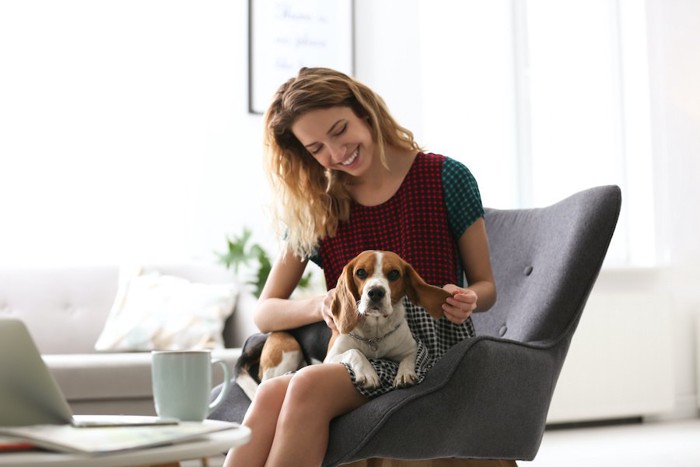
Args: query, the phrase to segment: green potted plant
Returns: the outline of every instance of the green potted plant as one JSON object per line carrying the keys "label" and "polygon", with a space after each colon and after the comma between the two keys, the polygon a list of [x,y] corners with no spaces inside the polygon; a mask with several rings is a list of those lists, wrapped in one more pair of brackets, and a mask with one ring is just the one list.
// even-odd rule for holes
{"label": "green potted plant", "polygon": [[[226,240],[227,244],[227,251],[224,253],[216,253],[219,260],[227,269],[233,269],[234,273],[238,274],[241,266],[252,267],[254,272],[253,277],[248,283],[254,287],[253,293],[258,299],[260,295],[271,270],[272,265],[270,257],[266,250],[260,244],[251,242],[252,231],[245,227],[240,235],[229,235]],[[309,272],[302,277],[297,287],[299,289],[306,289],[311,287],[313,273]]]}

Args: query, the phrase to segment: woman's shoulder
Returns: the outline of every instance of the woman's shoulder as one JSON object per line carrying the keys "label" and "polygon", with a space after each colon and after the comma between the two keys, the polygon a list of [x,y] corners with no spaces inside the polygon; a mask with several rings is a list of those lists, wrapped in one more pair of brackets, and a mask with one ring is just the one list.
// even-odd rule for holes
{"label": "woman's shoulder", "polygon": [[441,163],[448,158],[442,154],[430,152],[426,152],[420,151],[416,157],[416,161],[424,163]]}
{"label": "woman's shoulder", "polygon": [[460,238],[464,231],[480,217],[484,215],[484,211],[478,184],[471,171],[462,162],[446,157],[442,165],[442,179],[443,191],[448,214],[448,221],[454,238]]}
{"label": "woman's shoulder", "polygon": [[416,160],[424,164],[439,166],[445,174],[457,174],[460,176],[466,175],[471,176],[471,172],[465,164],[448,156],[442,154],[430,152],[420,152],[417,156]]}
{"label": "woman's shoulder", "polygon": [[448,159],[446,156],[436,153],[428,152],[419,152],[415,158],[411,170],[423,173],[437,173],[442,171],[444,162]]}

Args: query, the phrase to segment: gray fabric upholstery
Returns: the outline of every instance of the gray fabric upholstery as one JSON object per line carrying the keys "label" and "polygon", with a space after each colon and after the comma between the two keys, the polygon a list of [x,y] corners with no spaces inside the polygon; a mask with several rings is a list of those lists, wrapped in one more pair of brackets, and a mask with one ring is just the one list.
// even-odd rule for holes
{"label": "gray fabric upholstery", "polygon": [[478,337],[462,342],[453,347],[418,386],[393,392],[373,400],[356,410],[333,421],[324,465],[334,465],[374,457],[406,459],[424,459],[448,457],[482,459],[490,458],[532,460],[539,449],[551,398],[572,337],[587,299],[600,270],[619,216],[621,196],[618,186],[603,186],[580,192],[550,207],[525,210],[503,210],[487,209],[485,217],[498,293],[497,303],[489,312],[474,315]]}

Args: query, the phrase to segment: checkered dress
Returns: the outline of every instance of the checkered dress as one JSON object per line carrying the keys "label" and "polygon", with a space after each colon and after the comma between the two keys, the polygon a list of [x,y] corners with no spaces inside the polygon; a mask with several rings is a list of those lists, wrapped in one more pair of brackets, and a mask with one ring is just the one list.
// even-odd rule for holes
{"label": "checkered dress", "polygon": [[[345,264],[362,251],[370,249],[393,251],[410,263],[427,283],[440,286],[450,283],[464,286],[464,272],[457,245],[458,240],[466,229],[484,214],[477,183],[471,173],[463,164],[442,155],[419,153],[397,192],[386,203],[369,207],[355,203],[351,205],[349,220],[339,225],[336,235],[322,240],[316,253],[311,259],[322,268],[329,288],[335,286]],[[419,383],[433,364],[453,345],[463,339],[475,335],[471,319],[460,325],[454,325],[445,318],[433,320],[424,309],[405,300],[408,324],[419,346],[416,370]],[[356,385],[360,392],[369,397],[375,397],[393,389],[393,381],[398,369],[398,363],[387,360],[370,360],[381,380],[381,387],[369,391]],[[348,366],[348,370],[355,383],[353,372]]]}

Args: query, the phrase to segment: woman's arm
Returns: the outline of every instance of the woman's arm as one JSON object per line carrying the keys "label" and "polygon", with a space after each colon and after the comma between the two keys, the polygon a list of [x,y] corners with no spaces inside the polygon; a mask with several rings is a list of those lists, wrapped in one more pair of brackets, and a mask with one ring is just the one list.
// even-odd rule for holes
{"label": "woman's arm", "polygon": [[299,282],[307,265],[308,260],[302,261],[287,249],[277,260],[272,268],[259,299],[254,314],[254,321],[261,332],[291,329],[322,320],[321,307],[325,295],[303,299],[291,300],[289,298]]}
{"label": "woman's arm", "polygon": [[490,258],[488,239],[483,217],[475,221],[464,233],[459,241],[459,248],[464,268],[466,273],[468,288],[474,291],[478,297],[476,312],[486,311],[492,307],[496,300],[496,290]]}
{"label": "woman's arm", "polygon": [[462,235],[458,241],[458,245],[463,266],[466,272],[468,287],[464,289],[448,283],[444,288],[454,295],[442,306],[446,316],[450,321],[460,325],[474,312],[486,311],[492,307],[496,300],[496,288],[490,261],[489,246],[483,216],[473,223]]}

